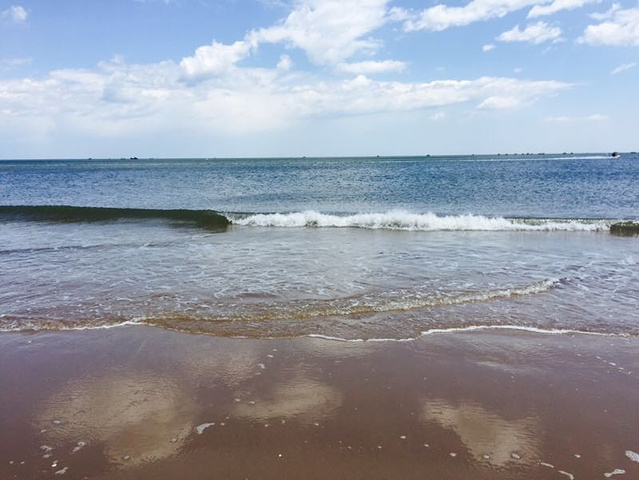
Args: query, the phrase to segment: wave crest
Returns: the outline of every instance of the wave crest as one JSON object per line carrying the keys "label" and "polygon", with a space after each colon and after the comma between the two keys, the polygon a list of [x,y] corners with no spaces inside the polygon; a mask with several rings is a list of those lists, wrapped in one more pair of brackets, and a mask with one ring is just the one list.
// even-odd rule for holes
{"label": "wave crest", "polygon": [[304,211],[289,213],[255,214],[243,217],[231,218],[232,222],[237,225],[255,227],[299,228],[304,227],[327,228],[354,228],[423,231],[601,231],[609,229],[610,222],[605,220],[561,219],[514,219],[470,214],[450,216],[440,216],[433,213],[417,214],[404,211],[392,211],[384,213],[365,213],[350,215],[342,215],[326,214],[315,211]]}

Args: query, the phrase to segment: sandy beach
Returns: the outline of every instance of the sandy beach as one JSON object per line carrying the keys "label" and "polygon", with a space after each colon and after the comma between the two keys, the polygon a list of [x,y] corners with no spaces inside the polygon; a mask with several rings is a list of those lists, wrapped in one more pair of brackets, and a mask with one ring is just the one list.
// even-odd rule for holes
{"label": "sandy beach", "polygon": [[347,342],[308,337],[276,340],[224,338],[171,332],[147,326],[67,332],[7,333],[0,335],[0,479],[141,479],[181,478],[276,479],[484,479],[639,478],[639,433],[636,408],[639,403],[639,344],[636,338],[574,334],[545,334],[525,331],[495,330],[432,334],[410,342]]}

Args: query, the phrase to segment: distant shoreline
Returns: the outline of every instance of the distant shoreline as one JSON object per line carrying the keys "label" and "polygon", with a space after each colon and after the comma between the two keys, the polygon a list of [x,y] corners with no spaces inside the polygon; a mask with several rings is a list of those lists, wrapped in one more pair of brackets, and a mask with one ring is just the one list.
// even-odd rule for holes
{"label": "distant shoreline", "polygon": [[[16,158],[0,158],[0,162],[25,161],[127,161],[135,162],[150,161],[199,160],[211,161],[218,160],[222,161],[235,160],[302,160],[353,159],[432,159],[474,157],[478,159],[488,157],[516,158],[553,157],[572,158],[576,157],[613,158],[612,152],[604,151],[600,152],[567,152],[505,153],[431,154],[385,155],[329,155],[267,156],[222,156],[174,157],[141,156],[137,157],[81,157],[59,158],[55,157],[47,158],[43,157],[35,158],[24,157]],[[619,152],[621,157],[638,155],[634,150],[627,152]]]}

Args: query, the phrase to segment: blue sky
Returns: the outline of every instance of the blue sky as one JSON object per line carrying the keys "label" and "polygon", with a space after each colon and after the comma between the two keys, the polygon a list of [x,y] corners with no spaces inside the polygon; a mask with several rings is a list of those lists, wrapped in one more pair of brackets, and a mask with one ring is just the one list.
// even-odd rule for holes
{"label": "blue sky", "polygon": [[328,0],[111,0],[103,3],[90,0],[0,1],[0,158],[377,155],[390,155],[639,150],[639,2],[634,1],[587,0],[472,0],[450,1]]}

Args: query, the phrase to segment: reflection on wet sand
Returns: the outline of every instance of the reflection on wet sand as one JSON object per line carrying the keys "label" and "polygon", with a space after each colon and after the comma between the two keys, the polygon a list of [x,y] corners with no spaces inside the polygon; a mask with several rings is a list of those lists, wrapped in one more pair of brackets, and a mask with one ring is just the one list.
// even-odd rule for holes
{"label": "reflection on wet sand", "polygon": [[45,439],[54,444],[85,442],[103,444],[106,458],[111,463],[123,466],[130,466],[153,460],[167,458],[177,453],[181,445],[190,433],[196,405],[172,381],[157,376],[138,373],[127,374],[85,378],[67,385],[64,390],[50,397],[45,403],[36,421],[38,428],[45,430]]}
{"label": "reflection on wet sand", "polygon": [[526,463],[536,462],[541,441],[540,423],[536,418],[530,417],[518,420],[508,420],[476,403],[468,402],[453,405],[443,400],[426,400],[423,404],[420,420],[427,422],[436,422],[445,428],[454,430],[470,453],[476,460],[496,466],[503,466],[511,461]]}
{"label": "reflection on wet sand", "polygon": [[309,355],[326,358],[337,358],[341,360],[369,355],[381,347],[384,342],[345,341],[317,336],[315,337],[307,337],[300,339],[299,345],[300,349],[305,355]]}
{"label": "reflection on wet sand", "polygon": [[193,380],[197,383],[208,380],[214,380],[230,387],[238,387],[246,381],[256,376],[260,371],[259,364],[265,361],[263,352],[266,348],[256,343],[244,343],[240,349],[234,348],[232,344],[228,344],[220,341],[214,348],[207,344],[199,344],[192,346],[187,350],[180,351],[179,355],[175,355],[175,360],[183,367],[181,374],[183,378]]}
{"label": "reflection on wet sand", "polygon": [[334,413],[342,405],[342,394],[336,389],[326,384],[300,376],[288,381],[275,385],[272,394],[267,398],[237,405],[233,410],[233,414],[238,417],[252,419],[258,421],[266,421],[274,419],[294,419],[302,423],[310,423],[321,419]]}

